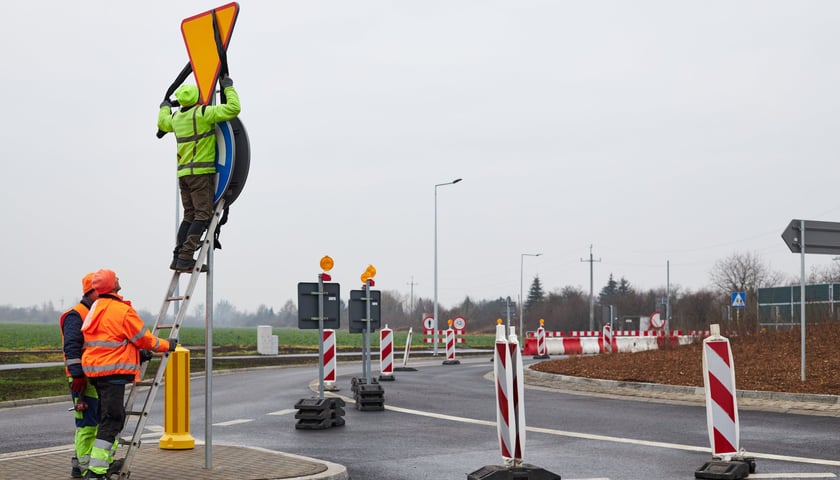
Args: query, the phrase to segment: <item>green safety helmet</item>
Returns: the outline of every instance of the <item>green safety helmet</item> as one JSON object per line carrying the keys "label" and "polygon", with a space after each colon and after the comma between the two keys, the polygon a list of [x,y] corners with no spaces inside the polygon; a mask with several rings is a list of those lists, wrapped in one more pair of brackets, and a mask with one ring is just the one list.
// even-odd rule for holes
{"label": "green safety helmet", "polygon": [[194,105],[198,102],[199,96],[199,92],[197,86],[190,84],[183,84],[175,92],[175,96],[179,103],[183,107],[189,107]]}

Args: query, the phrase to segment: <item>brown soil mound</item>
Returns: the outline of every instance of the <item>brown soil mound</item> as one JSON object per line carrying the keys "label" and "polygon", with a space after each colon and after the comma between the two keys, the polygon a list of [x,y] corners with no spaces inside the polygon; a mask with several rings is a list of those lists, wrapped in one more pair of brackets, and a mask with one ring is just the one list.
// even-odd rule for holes
{"label": "brown soil mound", "polygon": [[[801,381],[801,356],[800,329],[767,332],[729,337],[733,355],[737,389],[797,393],[840,395],[840,322],[825,324],[806,325],[806,348],[805,381]],[[702,343],[635,353],[621,353],[586,356],[577,355],[562,359],[544,361],[531,367],[538,371],[581,377],[689,386],[703,386],[702,371]]]}

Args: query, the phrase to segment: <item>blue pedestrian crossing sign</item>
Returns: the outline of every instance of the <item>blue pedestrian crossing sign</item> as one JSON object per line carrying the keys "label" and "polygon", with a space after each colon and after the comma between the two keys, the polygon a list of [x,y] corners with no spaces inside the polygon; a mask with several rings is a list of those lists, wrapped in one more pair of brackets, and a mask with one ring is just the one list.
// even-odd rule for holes
{"label": "blue pedestrian crossing sign", "polygon": [[731,306],[735,308],[745,308],[746,305],[745,300],[745,292],[733,292],[731,295]]}

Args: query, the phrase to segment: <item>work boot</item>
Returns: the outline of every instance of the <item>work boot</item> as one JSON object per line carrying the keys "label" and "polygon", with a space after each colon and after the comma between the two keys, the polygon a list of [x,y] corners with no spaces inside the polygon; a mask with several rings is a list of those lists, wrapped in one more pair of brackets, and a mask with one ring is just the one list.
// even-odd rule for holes
{"label": "work boot", "polygon": [[[178,258],[176,263],[175,270],[179,272],[186,273],[191,273],[195,267],[196,262],[193,258],[188,259]],[[208,270],[207,265],[202,265],[199,272],[206,273]]]}
{"label": "work boot", "polygon": [[124,458],[120,458],[122,459],[117,459],[112,462],[109,466],[106,476],[114,475],[115,474],[119,474],[120,470],[121,470],[125,460]]}
{"label": "work boot", "polygon": [[80,467],[77,457],[71,457],[71,478],[83,478],[83,473]]}
{"label": "work boot", "polygon": [[185,242],[190,228],[191,222],[182,221],[179,227],[176,238],[176,246],[173,251],[173,258],[169,268],[172,270],[176,270],[178,258],[181,250]]}
{"label": "work boot", "polygon": [[88,479],[108,479],[109,477],[108,473],[98,474],[91,471],[92,470],[87,470],[83,478]]}

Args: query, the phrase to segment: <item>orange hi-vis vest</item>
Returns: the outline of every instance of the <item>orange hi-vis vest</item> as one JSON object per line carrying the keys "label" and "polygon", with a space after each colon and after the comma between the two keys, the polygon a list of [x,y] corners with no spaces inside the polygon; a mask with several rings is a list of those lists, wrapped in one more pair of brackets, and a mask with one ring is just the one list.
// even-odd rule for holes
{"label": "orange hi-vis vest", "polygon": [[[62,336],[62,345],[65,345],[64,330],[64,322],[67,315],[74,311],[79,315],[82,320],[84,320],[89,311],[87,306],[80,302],[72,308],[64,312],[60,318],[60,328]],[[68,366],[69,364],[66,356],[66,352],[63,353],[65,364],[65,370],[67,377],[71,376]],[[81,363],[81,358],[77,359],[71,359],[70,363]]]}
{"label": "orange hi-vis vest", "polygon": [[143,349],[158,352],[169,351],[169,341],[155,336],[150,332],[130,303],[117,294],[111,293],[101,295],[91,307],[81,328],[85,338],[82,366],[86,377],[99,377],[113,375],[133,375],[138,381],[140,368],[139,351]]}

